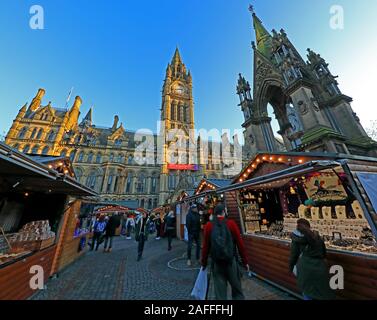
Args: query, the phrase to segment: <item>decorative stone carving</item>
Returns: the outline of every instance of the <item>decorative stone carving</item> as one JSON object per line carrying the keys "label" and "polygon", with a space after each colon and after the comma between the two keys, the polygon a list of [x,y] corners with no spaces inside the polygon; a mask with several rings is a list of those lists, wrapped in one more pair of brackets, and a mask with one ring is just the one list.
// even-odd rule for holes
{"label": "decorative stone carving", "polygon": [[307,114],[309,110],[308,111],[308,106],[304,101],[300,100],[299,102],[298,100],[298,107],[301,114],[302,115],[303,115]]}

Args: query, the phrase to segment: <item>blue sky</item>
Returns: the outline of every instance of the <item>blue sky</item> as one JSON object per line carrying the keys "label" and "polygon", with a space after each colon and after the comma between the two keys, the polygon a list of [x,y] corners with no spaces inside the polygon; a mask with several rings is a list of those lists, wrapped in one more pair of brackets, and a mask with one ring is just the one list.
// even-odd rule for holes
{"label": "blue sky", "polygon": [[[183,59],[193,76],[196,128],[240,128],[243,118],[238,106],[238,98],[234,92],[239,71],[252,83],[253,56],[250,44],[254,37],[250,14],[247,9],[250,1],[208,0],[179,1],[175,0],[145,1],[87,0],[2,0],[0,14],[0,98],[1,103],[0,132],[7,131],[21,106],[26,102],[30,102],[40,86],[46,89],[44,104],[51,100],[54,106],[64,107],[66,98],[71,87],[75,87],[73,95],[79,95],[83,98],[82,115],[86,113],[90,106],[94,105],[94,122],[98,125],[111,126],[115,114],[119,114],[120,120],[129,129],[149,128],[155,131],[161,104],[161,91],[166,67],[178,44]],[[256,11],[268,30],[284,28],[299,51],[304,55],[308,47],[318,52],[329,62],[332,72],[339,76],[340,90],[354,98],[353,106],[365,125],[377,117],[376,105],[373,99],[377,74],[377,36],[377,1],[363,0],[314,1],[310,0],[253,0]],[[29,8],[36,3],[44,7],[45,14],[45,30],[33,30],[29,28]],[[340,31],[329,28],[330,8],[333,4],[342,5],[345,11],[345,29]]]}

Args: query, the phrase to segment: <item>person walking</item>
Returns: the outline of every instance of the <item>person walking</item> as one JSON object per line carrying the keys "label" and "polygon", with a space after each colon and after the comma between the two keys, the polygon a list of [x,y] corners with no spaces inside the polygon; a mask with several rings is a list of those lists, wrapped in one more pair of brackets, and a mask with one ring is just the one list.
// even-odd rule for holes
{"label": "person walking", "polygon": [[186,218],[186,226],[188,234],[187,255],[187,266],[192,266],[191,255],[193,243],[194,241],[196,245],[196,259],[200,264],[200,257],[201,243],[200,239],[201,229],[201,217],[199,213],[197,205],[193,204],[190,209],[188,214]]}
{"label": "person walking", "polygon": [[309,221],[304,219],[299,219],[297,222],[297,228],[291,235],[292,240],[290,257],[289,262],[289,271],[297,277],[297,283],[298,287],[302,293],[305,300],[331,300],[335,299],[335,292],[330,287],[330,279],[328,267],[326,263],[326,247],[324,242],[317,231],[312,231]]}
{"label": "person walking", "polygon": [[175,222],[175,218],[174,211],[171,210],[165,219],[165,226],[166,232],[168,239],[168,251],[171,251],[172,249],[172,240],[174,235],[175,227],[176,229]]}
{"label": "person walking", "polygon": [[101,242],[101,239],[104,234],[107,223],[106,224],[105,218],[104,216],[100,216],[98,220],[98,221],[95,222],[93,228],[93,232],[92,245],[90,250],[93,251],[96,244],[96,248],[95,250],[97,251],[99,246]]}
{"label": "person walking", "polygon": [[241,273],[237,259],[237,249],[241,256],[244,265],[248,271],[250,271],[244,245],[239,228],[234,221],[226,218],[225,208],[223,204],[219,204],[215,207],[213,220],[207,223],[204,230],[204,240],[202,254],[202,265],[203,269],[207,269],[208,258],[210,254],[212,261],[212,270],[214,285],[215,296],[216,300],[227,300],[227,288],[229,283],[231,287],[233,300],[244,300],[245,298],[242,290],[241,281]]}
{"label": "person walking", "polygon": [[155,219],[156,233],[156,240],[160,240],[161,238],[161,227],[162,223],[161,222],[161,218],[159,213],[158,212]]}
{"label": "person walking", "polygon": [[136,231],[135,238],[138,243],[138,254],[137,261],[140,261],[142,257],[145,243],[148,239],[149,229],[150,220],[146,212],[143,212],[137,220],[136,225]]}
{"label": "person walking", "polygon": [[110,217],[107,223],[105,230],[105,237],[104,252],[106,252],[110,253],[112,250],[113,238],[115,235],[116,229],[120,226],[121,222],[121,219],[117,212]]}

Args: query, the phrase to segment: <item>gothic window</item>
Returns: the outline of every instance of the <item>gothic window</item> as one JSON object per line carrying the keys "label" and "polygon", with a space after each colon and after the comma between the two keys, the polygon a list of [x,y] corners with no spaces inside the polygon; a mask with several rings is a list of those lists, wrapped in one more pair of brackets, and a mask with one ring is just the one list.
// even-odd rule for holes
{"label": "gothic window", "polygon": [[14,146],[13,144],[13,148],[17,150],[18,150],[19,146],[19,145],[17,142]]}
{"label": "gothic window", "polygon": [[119,138],[115,140],[115,146],[119,146],[117,147],[121,146],[123,141],[121,141],[123,140]]}
{"label": "gothic window", "polygon": [[156,197],[153,201],[153,208],[157,208],[158,204],[158,200]]}
{"label": "gothic window", "polygon": [[65,148],[61,153],[60,156],[62,157],[66,157],[67,151]]}
{"label": "gothic window", "polygon": [[129,155],[128,158],[128,163],[130,166],[133,162],[133,158],[132,155]]}
{"label": "gothic window", "polygon": [[48,135],[48,139],[46,139],[50,142],[52,142],[54,140],[55,136],[55,134],[53,130],[51,130]]}
{"label": "gothic window", "polygon": [[40,140],[42,136],[43,132],[43,131],[42,127],[41,129],[39,129],[36,139]]}
{"label": "gothic window", "polygon": [[148,202],[148,209],[152,209],[152,199],[149,199]]}
{"label": "gothic window", "polygon": [[114,154],[111,153],[109,157],[109,162],[113,162],[114,160]]}
{"label": "gothic window", "polygon": [[145,200],[143,199],[141,199],[140,202],[140,208],[144,208],[145,204]]}
{"label": "gothic window", "polygon": [[168,181],[168,186],[169,190],[173,190],[175,187],[176,180],[176,176],[173,174],[169,174]]}
{"label": "gothic window", "polygon": [[96,181],[97,177],[95,172],[93,172],[88,176],[86,186],[92,189],[94,189],[96,184]]}
{"label": "gothic window", "polygon": [[123,161],[123,155],[121,154],[120,153],[117,157],[117,161],[115,162],[122,163]]}
{"label": "gothic window", "polygon": [[93,156],[94,156],[93,152],[90,152],[87,159],[87,163],[92,163],[93,161]]}
{"label": "gothic window", "polygon": [[138,186],[138,191],[139,193],[143,193],[145,192],[146,180],[145,176],[142,173],[139,177]]}
{"label": "gothic window", "polygon": [[28,128],[24,127],[20,130],[18,138],[20,139],[24,139],[25,135],[27,131],[27,129]]}
{"label": "gothic window", "polygon": [[119,175],[120,174],[116,175],[115,180],[114,187],[113,191],[114,189],[114,192],[117,192],[118,185],[119,179]]}
{"label": "gothic window", "polygon": [[73,162],[75,157],[76,153],[75,151],[72,151],[70,155],[70,161]]}
{"label": "gothic window", "polygon": [[156,177],[152,177],[151,189],[151,193],[156,193],[157,189],[157,179]]}
{"label": "gothic window", "polygon": [[175,120],[175,116],[176,106],[175,102],[174,105],[172,102],[171,107],[171,120]]}
{"label": "gothic window", "polygon": [[23,150],[24,153],[28,153],[30,149],[30,145],[26,145]]}
{"label": "gothic window", "polygon": [[37,128],[34,128],[30,137],[32,139],[34,139],[37,133]]}
{"label": "gothic window", "polygon": [[83,174],[82,170],[80,168],[76,168],[75,171],[76,179],[79,183],[81,181]]}
{"label": "gothic window", "polygon": [[80,135],[76,135],[75,140],[75,144],[81,143],[80,142],[81,140],[81,136]]}
{"label": "gothic window", "polygon": [[96,157],[96,162],[97,164],[101,163],[102,157],[101,153],[98,153]]}
{"label": "gothic window", "polygon": [[125,193],[126,191],[126,193],[130,193],[131,191],[132,175],[129,175],[127,178],[126,187]]}
{"label": "gothic window", "polygon": [[111,175],[108,177],[107,190],[106,188],[107,193],[111,192],[111,190],[113,179],[113,175]]}
{"label": "gothic window", "polygon": [[84,157],[84,153],[82,150],[79,154],[78,158],[78,162],[83,162]]}
{"label": "gothic window", "polygon": [[43,155],[47,155],[49,151],[49,147],[47,146],[43,148],[42,153]]}
{"label": "gothic window", "polygon": [[40,146],[39,148],[39,145],[35,145],[32,150],[31,153],[34,154],[38,154]]}
{"label": "gothic window", "polygon": [[177,120],[180,121],[181,121],[181,112],[182,106],[181,105],[177,105]]}

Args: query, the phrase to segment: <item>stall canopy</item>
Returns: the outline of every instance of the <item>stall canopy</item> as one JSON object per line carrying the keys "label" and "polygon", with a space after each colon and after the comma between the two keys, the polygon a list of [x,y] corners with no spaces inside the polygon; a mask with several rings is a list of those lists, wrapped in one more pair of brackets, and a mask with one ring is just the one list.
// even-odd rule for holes
{"label": "stall canopy", "polygon": [[204,192],[207,191],[211,191],[221,188],[229,186],[231,184],[232,180],[228,179],[209,179],[203,178],[205,179],[202,179],[197,188],[195,191],[195,194],[199,194]]}
{"label": "stall canopy", "polygon": [[95,191],[82,185],[73,178],[69,171],[65,173],[57,171],[52,166],[38,161],[32,157],[28,156],[13,149],[3,143],[0,143],[0,192],[19,192],[36,191],[54,194],[67,194],[75,196],[98,196]]}

